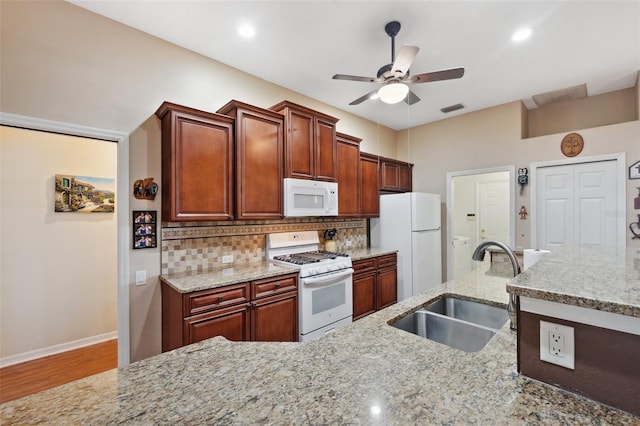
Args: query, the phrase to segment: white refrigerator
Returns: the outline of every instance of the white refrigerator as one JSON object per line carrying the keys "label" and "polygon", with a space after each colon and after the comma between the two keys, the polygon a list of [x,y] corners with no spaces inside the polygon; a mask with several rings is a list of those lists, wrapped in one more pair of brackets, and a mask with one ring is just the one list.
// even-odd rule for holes
{"label": "white refrigerator", "polygon": [[441,200],[439,195],[423,193],[411,192],[412,193],[385,194],[380,196],[380,219],[371,219],[370,224],[371,246],[398,250],[398,301],[402,300],[425,291],[442,283],[441,226]]}

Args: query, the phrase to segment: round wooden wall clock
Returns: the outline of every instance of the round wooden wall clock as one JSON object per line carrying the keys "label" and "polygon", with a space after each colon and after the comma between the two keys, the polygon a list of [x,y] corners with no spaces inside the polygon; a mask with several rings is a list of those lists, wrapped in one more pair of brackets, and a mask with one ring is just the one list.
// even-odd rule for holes
{"label": "round wooden wall clock", "polygon": [[561,142],[561,150],[564,155],[568,157],[573,157],[578,155],[582,150],[584,146],[584,142],[582,136],[577,133],[570,133],[563,138]]}

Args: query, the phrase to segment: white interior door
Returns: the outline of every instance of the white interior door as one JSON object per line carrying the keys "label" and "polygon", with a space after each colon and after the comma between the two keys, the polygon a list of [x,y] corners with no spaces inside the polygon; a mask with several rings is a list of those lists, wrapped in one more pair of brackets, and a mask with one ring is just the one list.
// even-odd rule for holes
{"label": "white interior door", "polygon": [[477,213],[478,211],[478,241],[487,240],[500,241],[506,244],[510,244],[509,215],[510,208],[509,203],[509,182],[489,182],[483,183],[479,182],[477,190],[478,198]]}
{"label": "white interior door", "polygon": [[616,206],[618,205],[616,175],[616,160],[543,167],[538,168],[536,176],[538,184],[536,205],[537,209],[536,213],[538,220],[536,228],[538,248],[551,250],[555,247],[566,245],[598,245],[612,247],[617,246],[617,223]]}

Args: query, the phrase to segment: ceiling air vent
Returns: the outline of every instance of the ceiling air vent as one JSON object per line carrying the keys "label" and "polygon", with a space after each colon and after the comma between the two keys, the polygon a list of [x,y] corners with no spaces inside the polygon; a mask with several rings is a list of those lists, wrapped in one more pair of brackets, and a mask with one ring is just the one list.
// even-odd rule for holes
{"label": "ceiling air vent", "polygon": [[541,107],[553,103],[564,101],[580,99],[587,97],[587,93],[586,84],[582,84],[576,86],[543,93],[532,96],[533,100],[538,107]]}
{"label": "ceiling air vent", "polygon": [[464,108],[464,105],[460,103],[459,103],[457,104],[456,104],[441,108],[440,111],[443,113],[449,113],[454,111],[459,110]]}

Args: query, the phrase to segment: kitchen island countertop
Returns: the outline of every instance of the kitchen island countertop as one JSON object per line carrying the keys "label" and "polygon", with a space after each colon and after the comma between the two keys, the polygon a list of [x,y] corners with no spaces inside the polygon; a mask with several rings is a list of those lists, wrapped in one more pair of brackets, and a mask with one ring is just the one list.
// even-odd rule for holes
{"label": "kitchen island countertop", "polygon": [[243,343],[214,338],[146,359],[129,365],[3,404],[0,421],[4,424],[98,424],[117,423],[140,424],[419,424],[640,424],[640,418],[526,378],[516,374],[516,335],[510,331],[508,322],[479,353],[466,353],[391,327],[386,323],[443,294],[456,294],[504,306],[509,298],[505,288],[508,279],[484,274],[487,269],[478,269],[463,277],[374,313],[318,340],[305,343]]}
{"label": "kitchen island countertop", "polygon": [[582,246],[578,247],[561,247],[554,250],[510,282],[506,287],[509,292],[516,295],[608,312],[627,316],[640,317],[640,248],[604,248]]}

